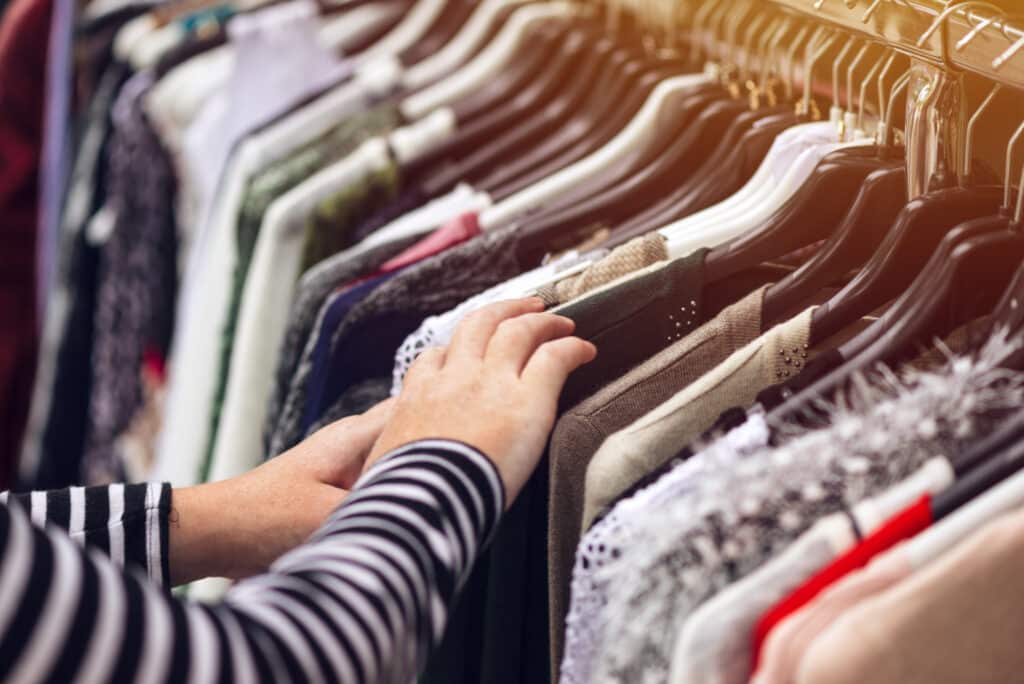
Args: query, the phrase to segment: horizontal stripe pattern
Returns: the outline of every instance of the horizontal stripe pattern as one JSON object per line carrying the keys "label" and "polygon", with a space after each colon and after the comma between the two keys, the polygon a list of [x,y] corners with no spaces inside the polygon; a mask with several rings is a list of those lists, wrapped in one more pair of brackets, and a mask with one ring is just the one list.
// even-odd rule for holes
{"label": "horizontal stripe pattern", "polygon": [[[504,491],[496,468],[483,454],[465,444],[443,440],[425,440],[392,451],[370,470],[310,542],[279,559],[266,574],[236,584],[220,604],[209,606],[178,600],[156,587],[167,579],[167,521],[171,502],[169,486],[153,484],[47,492],[44,497],[9,494],[0,510],[0,681],[163,682],[352,682],[408,684],[425,664],[431,647],[440,642],[450,607],[479,552],[494,531],[504,507]],[[33,502],[57,519],[44,527],[31,523],[42,511]],[[123,554],[128,569],[119,572],[110,558]],[[66,531],[82,545],[70,543]]]}

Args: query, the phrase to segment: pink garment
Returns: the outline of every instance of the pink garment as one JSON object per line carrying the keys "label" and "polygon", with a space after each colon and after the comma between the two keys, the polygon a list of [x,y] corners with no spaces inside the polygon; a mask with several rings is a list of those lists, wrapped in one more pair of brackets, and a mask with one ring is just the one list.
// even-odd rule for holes
{"label": "pink garment", "polygon": [[466,212],[453,219],[424,238],[383,264],[375,275],[380,275],[398,270],[446,250],[481,234],[477,212]]}
{"label": "pink garment", "polygon": [[866,599],[881,593],[914,573],[904,542],[873,560],[868,566],[849,575],[822,593],[810,603],[788,617],[771,631],[765,643],[759,668],[752,680],[752,684],[789,684],[795,682],[803,655],[808,652],[814,640],[847,611]]}

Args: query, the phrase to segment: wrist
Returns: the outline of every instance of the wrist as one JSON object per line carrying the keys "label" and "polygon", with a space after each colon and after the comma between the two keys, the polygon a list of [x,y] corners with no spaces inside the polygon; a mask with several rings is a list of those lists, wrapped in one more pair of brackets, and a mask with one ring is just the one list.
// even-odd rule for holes
{"label": "wrist", "polygon": [[236,526],[235,515],[236,506],[231,506],[230,481],[224,481],[174,489],[172,493],[171,511],[169,523],[169,564],[172,583],[178,585],[206,577],[239,577],[243,557],[237,544],[240,528]]}

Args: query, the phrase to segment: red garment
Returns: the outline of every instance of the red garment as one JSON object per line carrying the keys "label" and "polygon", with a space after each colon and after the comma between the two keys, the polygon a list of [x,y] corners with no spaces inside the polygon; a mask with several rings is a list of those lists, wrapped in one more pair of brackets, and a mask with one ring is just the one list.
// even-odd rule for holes
{"label": "red garment", "polygon": [[466,212],[451,220],[444,225],[382,265],[376,275],[395,271],[437,254],[481,234],[477,212]]}
{"label": "red garment", "polygon": [[932,524],[931,494],[925,494],[919,500],[891,518],[874,532],[865,538],[856,546],[837,558],[829,565],[762,616],[756,627],[754,637],[754,655],[755,671],[759,662],[761,651],[772,630],[785,619],[809,603],[821,592],[850,573],[867,565],[870,560],[904,540],[911,538]]}
{"label": "red garment", "polygon": [[383,264],[374,272],[351,281],[334,291],[341,292],[379,277],[399,270],[447,250],[481,234],[477,212],[467,212],[453,219]]}
{"label": "red garment", "polygon": [[35,245],[37,225],[39,167],[43,133],[43,105],[52,4],[49,0],[15,0],[7,9],[0,27],[0,488],[8,487],[27,417],[38,342],[35,306]]}

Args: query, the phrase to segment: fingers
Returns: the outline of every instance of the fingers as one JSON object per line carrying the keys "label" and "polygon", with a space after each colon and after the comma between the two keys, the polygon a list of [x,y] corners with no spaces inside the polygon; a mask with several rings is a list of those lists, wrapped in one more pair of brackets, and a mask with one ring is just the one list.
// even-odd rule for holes
{"label": "fingers", "polygon": [[505,368],[510,368],[516,375],[520,374],[533,354],[542,345],[550,341],[565,337],[571,334],[575,328],[575,323],[567,318],[546,313],[537,313],[524,315],[511,319],[507,319],[500,323],[487,348],[486,355],[489,363]]}
{"label": "fingers", "polygon": [[445,348],[439,347],[433,347],[422,352],[414,361],[407,372],[403,382],[407,386],[412,383],[417,382],[420,377],[429,376],[441,370],[445,363],[447,352]]}
{"label": "fingers", "polygon": [[568,375],[581,366],[593,360],[597,354],[597,349],[593,344],[575,337],[565,337],[542,344],[531,356],[521,375],[522,380],[539,391],[556,397],[560,394]]}
{"label": "fingers", "polygon": [[526,314],[541,312],[545,305],[538,298],[529,298],[495,303],[469,314],[458,327],[450,344],[446,361],[480,360],[484,357],[489,343],[499,325],[505,320]]}

